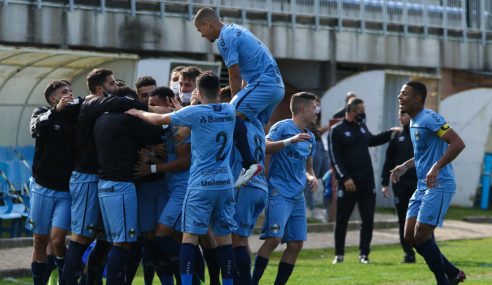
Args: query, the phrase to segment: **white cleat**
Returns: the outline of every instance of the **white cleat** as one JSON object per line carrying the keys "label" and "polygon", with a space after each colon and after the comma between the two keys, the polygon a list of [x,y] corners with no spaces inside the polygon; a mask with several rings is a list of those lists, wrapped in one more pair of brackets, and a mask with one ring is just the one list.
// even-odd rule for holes
{"label": "white cleat", "polygon": [[261,164],[252,164],[247,171],[244,167],[241,171],[241,173],[238,179],[235,183],[234,185],[234,189],[237,189],[241,187],[246,185],[250,180],[250,179],[259,174],[263,171],[263,168]]}

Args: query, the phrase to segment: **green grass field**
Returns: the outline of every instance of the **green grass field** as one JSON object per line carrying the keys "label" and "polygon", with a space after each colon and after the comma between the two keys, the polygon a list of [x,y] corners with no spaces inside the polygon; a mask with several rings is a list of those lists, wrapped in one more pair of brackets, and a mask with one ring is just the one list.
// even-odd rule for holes
{"label": "green grass field", "polygon": [[[313,250],[302,251],[294,271],[288,284],[309,284],[318,285],[332,284],[337,285],[346,284],[355,285],[382,284],[386,285],[395,284],[435,284],[432,274],[420,256],[417,257],[417,264],[411,265],[403,265],[397,264],[403,259],[403,253],[399,246],[373,246],[370,257],[373,263],[368,265],[358,264],[358,248],[352,247],[347,249],[344,264],[332,265],[333,255],[333,249]],[[492,284],[492,260],[491,255],[492,239],[484,239],[480,240],[467,240],[438,243],[442,251],[450,261],[467,273],[468,278],[464,284]],[[281,253],[275,253],[272,258],[260,284],[274,284],[277,268]],[[4,285],[23,284],[32,284],[32,280],[27,278],[12,280],[0,279],[0,284]],[[141,268],[133,284],[144,285]],[[160,284],[156,277],[153,284]]]}

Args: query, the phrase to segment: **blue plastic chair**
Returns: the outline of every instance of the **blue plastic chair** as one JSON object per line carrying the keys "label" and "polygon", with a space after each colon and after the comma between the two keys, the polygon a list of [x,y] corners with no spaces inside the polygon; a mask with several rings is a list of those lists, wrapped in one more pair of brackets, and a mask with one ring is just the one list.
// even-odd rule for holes
{"label": "blue plastic chair", "polygon": [[34,157],[35,147],[33,146],[26,146],[22,147],[18,146],[15,146],[14,149],[21,155],[24,160],[28,161],[32,161]]}
{"label": "blue plastic chair", "polygon": [[[11,238],[15,237],[17,236],[18,228],[22,215],[14,211],[14,203],[12,202],[12,198],[17,198],[17,196],[9,193],[7,181],[0,175],[0,183],[2,186],[0,192],[0,198],[3,202],[3,206],[0,206],[0,238],[3,234],[3,232],[9,232]],[[0,164],[0,169],[8,178],[9,172],[9,167],[8,163],[2,162]],[[4,227],[3,220],[12,220],[10,227]]]}
{"label": "blue plastic chair", "polygon": [[7,157],[7,161],[20,161],[20,159],[19,157],[11,147],[6,147]]}
{"label": "blue plastic chair", "polygon": [[7,151],[9,147],[1,146],[0,147],[0,162],[7,162],[9,160],[8,153]]}

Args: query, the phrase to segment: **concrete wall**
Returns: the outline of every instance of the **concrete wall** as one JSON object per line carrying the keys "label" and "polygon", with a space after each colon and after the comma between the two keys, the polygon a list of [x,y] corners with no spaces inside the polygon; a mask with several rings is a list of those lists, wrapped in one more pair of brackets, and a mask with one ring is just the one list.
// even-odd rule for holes
{"label": "concrete wall", "polygon": [[[124,13],[107,12],[103,14],[88,10],[76,10],[70,13],[61,8],[47,7],[40,9],[27,5],[11,3],[7,6],[0,6],[0,42],[15,43],[27,46],[37,44],[75,48],[80,47],[95,49],[102,48],[141,51],[159,51],[198,54],[218,54],[217,46],[202,39],[191,21],[187,20],[186,15],[169,16],[163,19],[149,15],[139,15],[132,17]],[[374,34],[363,34],[347,31],[339,33],[300,27],[293,29],[287,26],[274,26],[270,28],[263,24],[248,23],[244,25],[253,32],[271,51],[277,59],[289,59],[324,62],[333,61],[344,63],[381,65],[388,66],[435,69],[442,68],[490,70],[492,62],[492,49],[490,45],[484,46],[477,43],[441,42],[436,39],[426,39],[414,37],[383,36]],[[240,22],[240,20],[228,18],[225,22]]]}

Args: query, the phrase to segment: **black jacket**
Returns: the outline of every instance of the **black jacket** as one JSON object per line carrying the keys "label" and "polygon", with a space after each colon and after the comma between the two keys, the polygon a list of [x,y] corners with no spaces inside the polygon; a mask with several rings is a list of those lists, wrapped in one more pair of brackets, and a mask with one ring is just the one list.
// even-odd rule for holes
{"label": "black jacket", "polygon": [[94,128],[94,135],[97,151],[99,167],[99,175],[100,179],[108,181],[127,182],[134,182],[134,166],[137,161],[137,150],[148,145],[155,145],[163,142],[162,138],[165,134],[167,130],[160,126],[154,126],[140,119],[124,113],[108,113],[102,115],[98,118]]}
{"label": "black jacket", "polygon": [[333,119],[340,118],[344,118],[345,116],[346,110],[346,106],[345,106],[341,108],[334,113],[333,118]]}
{"label": "black jacket", "polygon": [[[409,126],[408,125],[403,128],[402,133],[396,132],[393,133],[386,153],[386,157],[381,177],[382,181],[382,186],[388,186],[390,181],[390,171],[395,167],[402,164],[408,160],[414,157],[414,153],[413,144],[412,144]],[[400,177],[399,183],[414,185],[416,189],[418,180],[415,167],[406,171],[404,175]]]}
{"label": "black jacket", "polygon": [[34,110],[32,115],[30,124],[31,136],[36,139],[35,146],[35,151],[32,168],[32,175],[37,183],[42,186],[57,191],[69,191],[69,181],[75,165],[76,129],[77,119],[81,105],[84,101],[84,98],[78,97],[79,103],[66,106],[63,111],[57,112],[55,107],[40,107]]}
{"label": "black jacket", "polygon": [[353,181],[374,181],[374,173],[368,147],[381,145],[389,141],[392,133],[391,131],[386,131],[376,135],[371,134],[364,123],[352,123],[344,119],[331,128],[329,135],[329,145],[331,162],[335,168],[336,178],[338,182],[344,182],[351,178]]}
{"label": "black jacket", "polygon": [[96,146],[94,140],[94,125],[99,117],[106,112],[124,112],[133,108],[146,111],[148,110],[148,106],[137,100],[133,100],[126,97],[116,97],[105,97],[93,99],[83,103],[79,114],[77,126],[77,148],[75,169],[74,170],[81,173],[96,174],[98,173],[98,160]]}

